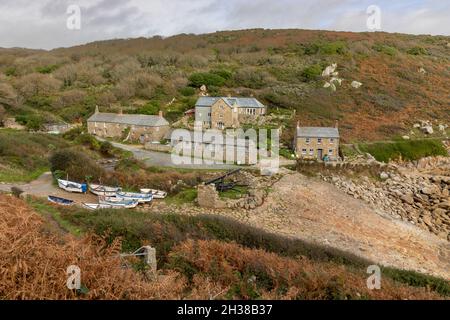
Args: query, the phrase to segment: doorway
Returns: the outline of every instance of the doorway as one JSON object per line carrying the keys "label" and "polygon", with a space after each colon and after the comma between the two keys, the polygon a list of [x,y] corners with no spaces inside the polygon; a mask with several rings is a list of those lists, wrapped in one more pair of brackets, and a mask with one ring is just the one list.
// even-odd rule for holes
{"label": "doorway", "polygon": [[319,160],[323,160],[323,149],[318,149],[318,158]]}

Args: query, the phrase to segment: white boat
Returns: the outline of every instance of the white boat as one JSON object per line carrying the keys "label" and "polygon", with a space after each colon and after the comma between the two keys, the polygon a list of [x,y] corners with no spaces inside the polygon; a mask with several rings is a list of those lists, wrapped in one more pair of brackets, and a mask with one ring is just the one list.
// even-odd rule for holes
{"label": "white boat", "polygon": [[86,184],[82,184],[66,180],[58,179],[58,186],[62,189],[69,192],[80,193],[86,193],[87,191],[87,186]]}
{"label": "white boat", "polygon": [[159,190],[153,189],[140,189],[141,193],[146,194],[152,194],[154,199],[162,199],[166,198],[167,194],[167,192]]}
{"label": "white boat", "polygon": [[151,194],[138,193],[126,192],[118,192],[116,195],[117,198],[121,198],[125,200],[135,200],[139,202],[140,203],[147,203],[152,201],[153,199],[153,195]]}
{"label": "white boat", "polygon": [[90,184],[89,187],[90,192],[96,195],[101,196],[105,196],[112,197],[116,195],[116,193],[121,191],[122,189],[119,187],[111,187],[100,185],[94,184]]}
{"label": "white boat", "polygon": [[90,210],[110,209],[123,209],[123,207],[115,207],[111,205],[102,204],[98,203],[95,204],[91,203],[83,203],[83,207],[84,207]]}
{"label": "white boat", "polygon": [[137,207],[139,203],[137,200],[129,200],[122,198],[112,197],[108,197],[100,196],[99,199],[99,203],[103,205],[111,205],[115,207],[122,207],[128,209],[132,209]]}

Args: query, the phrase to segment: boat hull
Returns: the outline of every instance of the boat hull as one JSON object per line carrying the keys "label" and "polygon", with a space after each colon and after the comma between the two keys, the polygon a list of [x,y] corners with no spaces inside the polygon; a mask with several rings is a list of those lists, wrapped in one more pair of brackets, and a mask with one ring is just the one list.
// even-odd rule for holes
{"label": "boat hull", "polygon": [[166,198],[167,194],[167,192],[159,190],[153,189],[140,189],[141,193],[146,194],[152,194],[153,198],[156,199],[162,199]]}
{"label": "boat hull", "polygon": [[87,185],[85,184],[80,184],[75,182],[64,180],[58,179],[58,187],[68,192],[77,193],[86,193],[87,191]]}
{"label": "boat hull", "polygon": [[125,200],[135,200],[139,202],[140,203],[148,203],[152,201],[153,199],[153,195],[150,194],[134,193],[118,192],[116,196]]}
{"label": "boat hull", "polygon": [[74,203],[74,201],[67,199],[62,198],[53,196],[48,196],[48,200],[53,203],[56,204],[66,206],[72,206]]}
{"label": "boat hull", "polygon": [[102,196],[113,197],[117,194],[116,193],[121,191],[121,188],[102,186],[103,185],[98,185],[91,184],[89,187],[90,192],[98,196]]}

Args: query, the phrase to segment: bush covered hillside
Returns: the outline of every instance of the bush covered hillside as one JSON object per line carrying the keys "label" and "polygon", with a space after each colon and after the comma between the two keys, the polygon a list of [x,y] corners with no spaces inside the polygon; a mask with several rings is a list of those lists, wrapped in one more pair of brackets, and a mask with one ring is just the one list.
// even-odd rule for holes
{"label": "bush covered hillside", "polygon": [[[13,116],[21,123],[37,130],[44,122],[61,120],[73,122],[85,119],[94,111],[95,104],[105,110],[117,111],[122,106],[127,113],[155,114],[160,109],[164,110],[167,118],[172,121],[179,119],[184,112],[194,106],[200,85],[206,84],[210,95],[253,95],[268,105],[271,111],[282,109],[295,110],[303,122],[313,125],[329,125],[339,118],[345,140],[370,140],[387,138],[408,132],[416,120],[425,119],[448,123],[450,119],[449,97],[450,93],[450,37],[438,36],[420,36],[380,33],[357,33],[293,30],[256,30],[221,32],[197,36],[184,34],[164,39],[159,37],[97,42],[82,46],[45,51],[18,49],[0,49],[0,117]],[[340,78],[344,79],[335,91],[323,87],[330,77],[322,77],[322,71],[331,63],[336,63]],[[351,87],[353,80],[363,84],[360,88]]]}

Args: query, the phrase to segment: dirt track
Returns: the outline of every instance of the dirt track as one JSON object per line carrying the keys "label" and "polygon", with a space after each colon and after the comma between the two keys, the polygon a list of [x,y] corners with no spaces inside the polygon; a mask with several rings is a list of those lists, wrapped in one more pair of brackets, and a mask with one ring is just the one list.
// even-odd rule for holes
{"label": "dirt track", "polygon": [[61,197],[75,201],[78,205],[84,202],[93,203],[97,203],[98,201],[97,197],[91,194],[82,194],[70,193],[58,188],[53,185],[53,179],[51,173],[47,172],[42,175],[38,179],[27,184],[0,184],[0,191],[7,192],[11,192],[11,187],[15,186],[23,190],[24,193],[39,197],[46,197],[50,195]]}
{"label": "dirt track", "polygon": [[436,275],[450,279],[450,244],[446,241],[439,238],[410,224],[393,219],[381,212],[377,212],[361,201],[348,196],[329,184],[311,179],[296,173],[287,175],[274,185],[273,191],[263,205],[250,214],[249,223],[256,226],[276,232],[332,246],[361,256],[385,265],[389,265],[404,269],[410,269]]}

